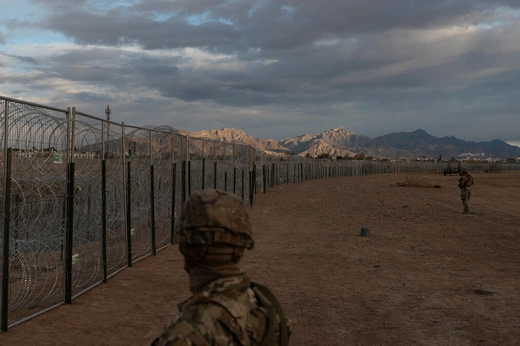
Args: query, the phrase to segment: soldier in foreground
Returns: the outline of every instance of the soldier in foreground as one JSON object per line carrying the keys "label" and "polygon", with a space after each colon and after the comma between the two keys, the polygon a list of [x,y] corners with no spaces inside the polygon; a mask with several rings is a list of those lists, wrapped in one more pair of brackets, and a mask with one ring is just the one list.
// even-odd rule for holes
{"label": "soldier in foreground", "polygon": [[184,258],[185,268],[189,275],[190,289],[194,296],[179,305],[179,314],[151,345],[159,345],[287,345],[291,330],[291,322],[284,317],[282,308],[270,291],[266,287],[252,282],[248,276],[238,265],[246,249],[251,249],[254,245],[250,220],[245,205],[236,195],[217,190],[206,190],[193,193],[184,205],[180,217],[175,226],[174,237]]}
{"label": "soldier in foreground", "polygon": [[468,170],[465,166],[461,171],[462,173],[458,181],[458,185],[461,191],[461,198],[464,208],[463,213],[467,214],[468,212],[469,214],[469,202],[471,195],[471,187],[473,184],[473,177],[469,174]]}

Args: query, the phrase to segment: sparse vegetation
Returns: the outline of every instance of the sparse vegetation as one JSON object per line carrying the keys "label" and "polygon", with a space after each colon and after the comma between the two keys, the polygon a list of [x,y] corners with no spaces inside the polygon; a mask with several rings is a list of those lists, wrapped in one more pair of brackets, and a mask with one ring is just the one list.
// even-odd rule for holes
{"label": "sparse vegetation", "polygon": [[404,182],[399,182],[395,184],[396,186],[405,187],[410,187],[431,188],[440,188],[440,185],[437,184],[425,178],[421,175],[415,174],[408,174]]}
{"label": "sparse vegetation", "polygon": [[322,153],[318,155],[317,158],[320,159],[332,159],[331,155],[327,153]]}

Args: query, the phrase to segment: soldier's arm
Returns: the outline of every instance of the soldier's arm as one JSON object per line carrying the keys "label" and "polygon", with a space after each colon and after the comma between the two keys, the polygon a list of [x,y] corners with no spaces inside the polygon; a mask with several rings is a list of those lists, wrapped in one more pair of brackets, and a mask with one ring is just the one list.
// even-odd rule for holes
{"label": "soldier's arm", "polygon": [[211,341],[208,341],[204,336],[204,326],[186,322],[187,321],[181,321],[167,328],[152,344],[152,346],[207,346],[211,345]]}
{"label": "soldier's arm", "polygon": [[212,345],[211,335],[208,329],[202,321],[201,311],[200,310],[201,306],[193,306],[181,312],[177,317],[163,332],[158,338],[153,341],[152,346],[207,346]]}

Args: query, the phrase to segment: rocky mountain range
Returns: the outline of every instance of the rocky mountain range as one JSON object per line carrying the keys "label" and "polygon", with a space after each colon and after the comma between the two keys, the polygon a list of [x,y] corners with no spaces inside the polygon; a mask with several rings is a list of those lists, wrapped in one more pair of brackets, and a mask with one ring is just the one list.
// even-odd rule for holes
{"label": "rocky mountain range", "polygon": [[435,137],[420,129],[412,132],[404,132],[392,133],[374,138],[357,134],[353,131],[339,127],[334,129],[312,134],[306,134],[280,140],[262,139],[256,138],[247,134],[242,130],[230,128],[217,129],[186,133],[192,137],[205,138],[231,143],[235,142],[249,145],[258,150],[271,154],[293,154],[303,156],[309,155],[315,157],[321,154],[327,154],[333,157],[353,157],[357,154],[376,157],[413,159],[418,158],[436,158],[440,155],[444,158],[456,158],[461,159],[472,158],[520,158],[520,147],[510,145],[499,139],[486,142],[477,142],[460,140],[453,136],[440,138]]}

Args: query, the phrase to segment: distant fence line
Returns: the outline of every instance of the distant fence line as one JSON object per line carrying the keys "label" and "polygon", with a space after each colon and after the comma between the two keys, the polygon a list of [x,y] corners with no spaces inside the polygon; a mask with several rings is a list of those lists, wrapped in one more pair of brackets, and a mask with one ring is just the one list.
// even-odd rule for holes
{"label": "distant fence line", "polygon": [[[2,263],[1,308],[1,327],[2,331],[63,304],[71,304],[72,300],[143,258],[152,255],[173,243],[173,225],[183,203],[192,192],[210,188],[222,189],[239,195],[248,206],[253,204],[255,194],[265,193],[268,188],[279,184],[300,183],[306,180],[372,174],[414,172],[441,172],[445,164],[429,162],[387,162],[313,159],[294,156],[270,156],[247,145],[220,142],[181,135],[170,127],[138,127],[110,121],[80,112],[73,107],[61,109],[0,97],[0,168],[3,180],[0,189],[2,196],[0,226],[0,259]],[[488,164],[471,165],[471,170],[487,170]],[[503,165],[501,169],[519,169],[520,165]]]}

